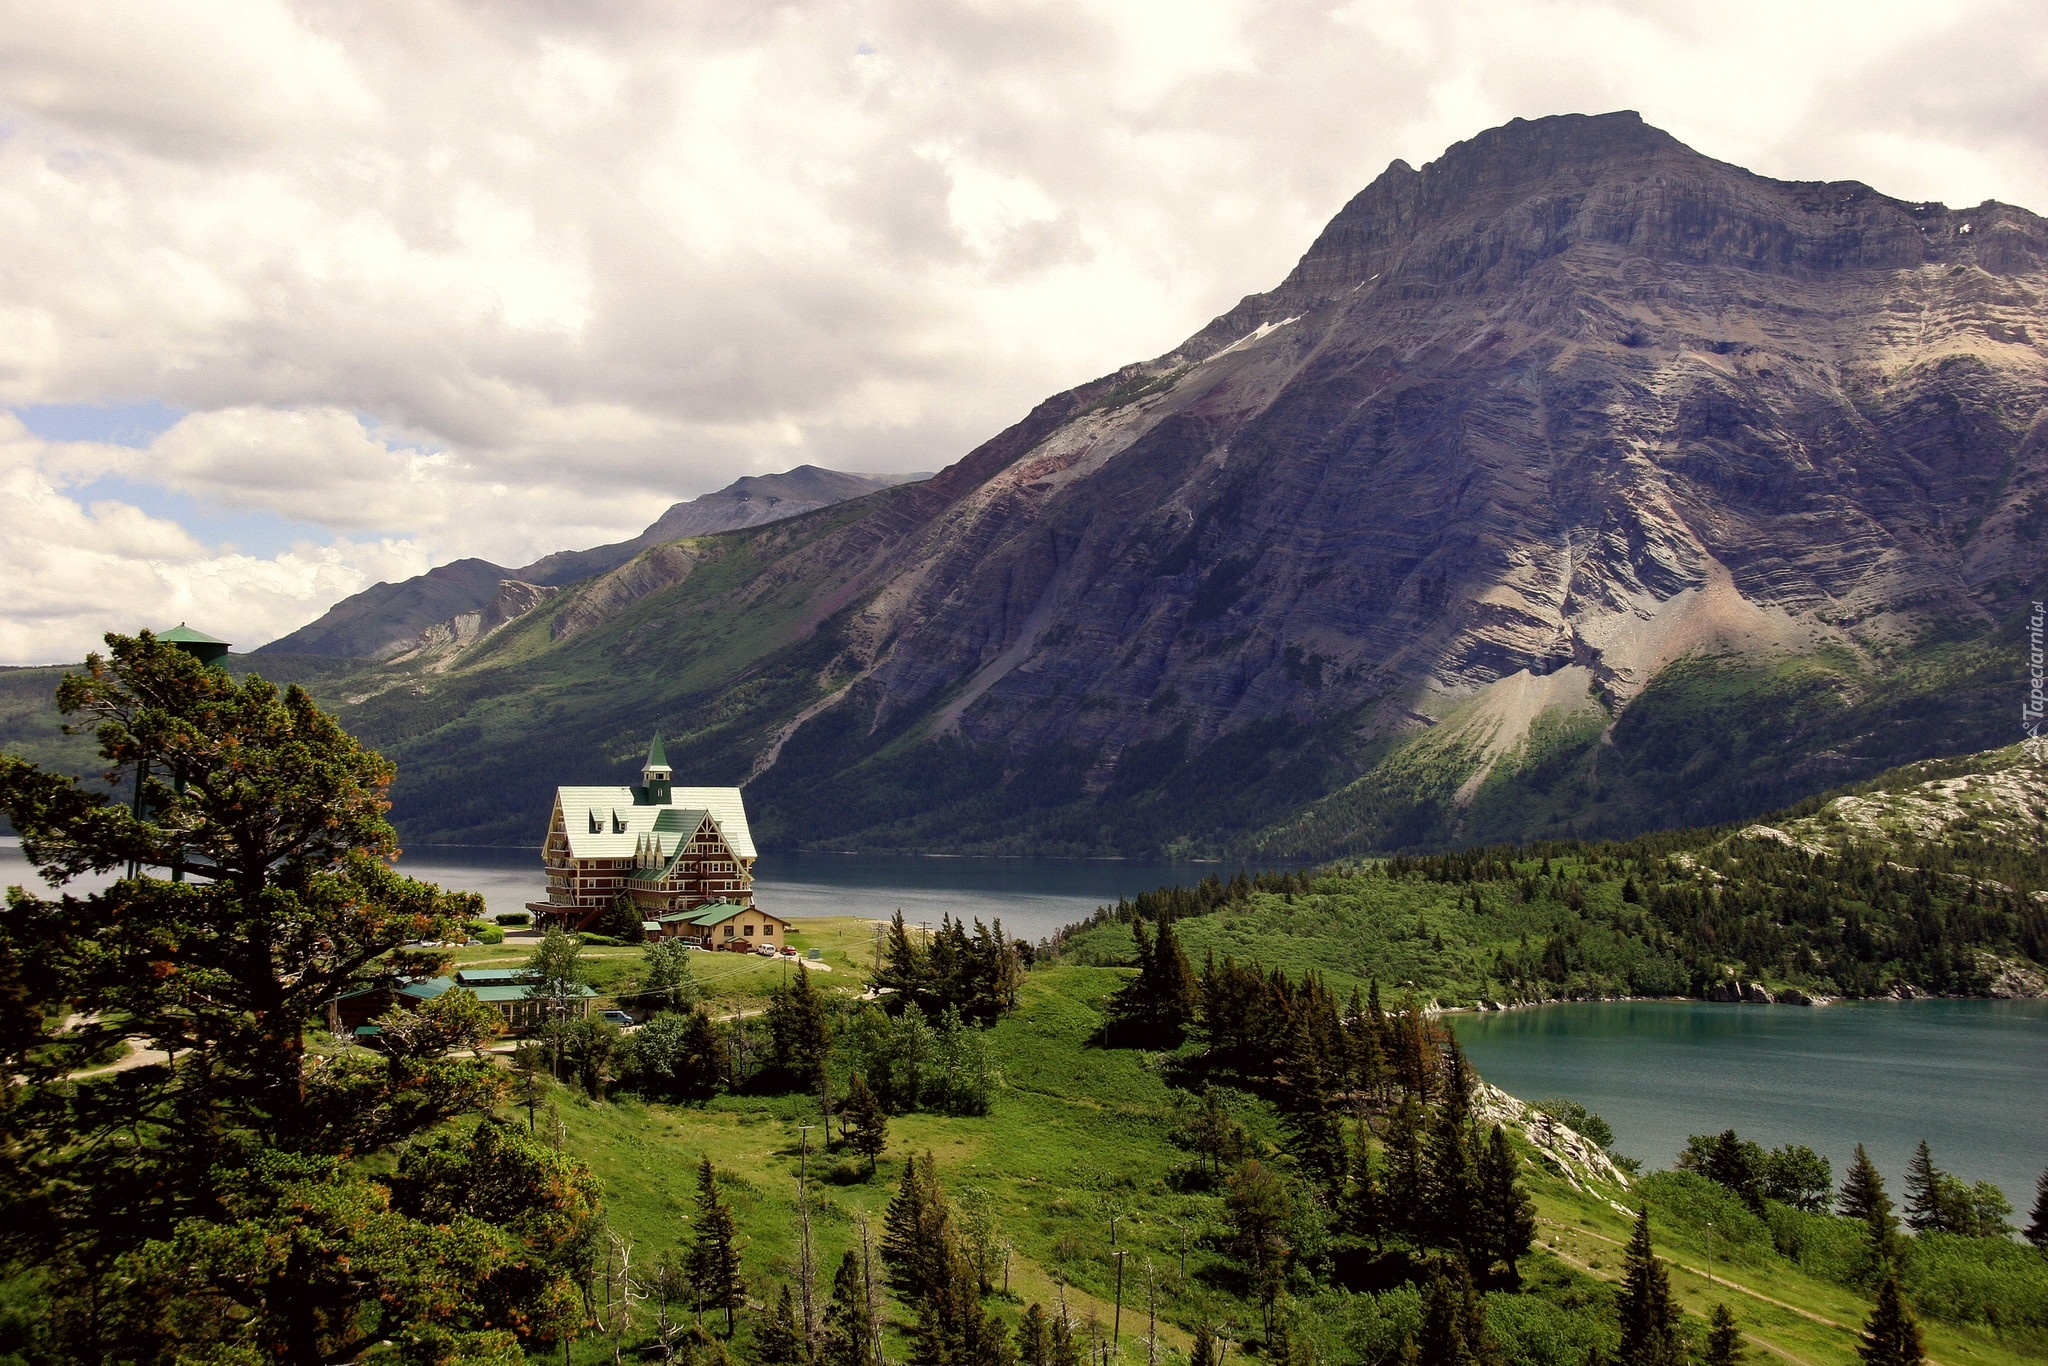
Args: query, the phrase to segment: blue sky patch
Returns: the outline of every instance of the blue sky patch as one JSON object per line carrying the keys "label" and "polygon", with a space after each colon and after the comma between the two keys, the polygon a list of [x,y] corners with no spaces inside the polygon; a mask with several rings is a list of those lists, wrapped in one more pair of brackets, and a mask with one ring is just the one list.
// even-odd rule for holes
{"label": "blue sky patch", "polygon": [[160,519],[176,522],[202,543],[217,548],[229,547],[258,558],[271,558],[303,542],[326,547],[337,539],[332,529],[258,509],[228,509],[210,501],[118,475],[108,475],[65,489],[66,494],[84,506],[105,500],[126,503]]}
{"label": "blue sky patch", "polygon": [[136,402],[100,404],[47,404],[18,407],[12,410],[30,432],[49,441],[88,441],[142,448],[186,414],[153,399]]}

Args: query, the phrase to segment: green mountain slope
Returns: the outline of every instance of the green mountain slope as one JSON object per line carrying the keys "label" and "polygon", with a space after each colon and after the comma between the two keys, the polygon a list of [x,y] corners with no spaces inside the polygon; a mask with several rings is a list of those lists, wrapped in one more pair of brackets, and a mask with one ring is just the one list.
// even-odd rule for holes
{"label": "green mountain slope", "polygon": [[1788,999],[1889,994],[2045,995],[2048,985],[2048,764],[2017,747],[1908,766],[1857,787],[1803,803],[1765,822],[1672,832],[1615,842],[1562,841],[1338,866],[1313,875],[1275,873],[1162,891],[1100,912],[1094,923],[1064,937],[1060,951],[1078,962],[1119,963],[1131,953],[1130,919],[1172,914],[1187,950],[1324,976],[1338,986],[1406,983],[1449,1004],[1654,995],[1707,996],[1752,985]]}

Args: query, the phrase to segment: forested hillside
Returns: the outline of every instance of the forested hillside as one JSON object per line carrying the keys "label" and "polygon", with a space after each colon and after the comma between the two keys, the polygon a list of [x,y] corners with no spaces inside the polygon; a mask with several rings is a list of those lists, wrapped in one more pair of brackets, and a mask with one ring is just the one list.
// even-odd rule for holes
{"label": "forested hillside", "polygon": [[1090,924],[1062,937],[1059,950],[1075,962],[1122,962],[1132,955],[1131,921],[1170,918],[1192,953],[1320,972],[1331,982],[1407,982],[1451,1004],[1645,995],[1709,996],[1756,984],[1771,994],[1816,997],[1903,993],[2048,995],[2048,769],[2018,747],[1907,767],[1837,795],[1813,799],[1763,823],[1649,835],[1626,841],[1560,841],[1338,865],[1315,873],[1265,873],[1158,891],[1101,910]]}

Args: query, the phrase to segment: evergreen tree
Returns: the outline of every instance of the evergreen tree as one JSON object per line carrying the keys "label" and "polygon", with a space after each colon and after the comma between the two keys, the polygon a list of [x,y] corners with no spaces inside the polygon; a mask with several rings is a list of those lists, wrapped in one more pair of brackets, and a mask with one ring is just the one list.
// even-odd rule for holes
{"label": "evergreen tree", "polygon": [[1461,1263],[1453,1262],[1447,1271],[1432,1278],[1425,1290],[1423,1322],[1417,1345],[1419,1360],[1429,1366],[1486,1366],[1498,1358],[1486,1329],[1477,1294]]}
{"label": "evergreen tree", "polygon": [[[803,1336],[797,1323],[794,1304],[789,1285],[781,1285],[773,1309],[757,1319],[754,1332],[754,1357],[759,1366],[797,1366],[807,1358]],[[841,1366],[836,1360],[832,1366]]]}
{"label": "evergreen tree", "polygon": [[926,995],[931,975],[930,964],[923,945],[909,933],[900,908],[890,922],[882,964],[873,977],[875,988],[893,994],[897,1007],[919,1001]]}
{"label": "evergreen tree", "polygon": [[928,1151],[907,1162],[899,1189],[886,1210],[881,1250],[884,1263],[888,1267],[890,1285],[907,1304],[915,1304],[952,1271],[953,1244],[950,1212],[939,1180],[933,1155]]}
{"label": "evergreen tree", "polygon": [[874,1366],[877,1345],[874,1320],[869,1311],[867,1289],[858,1254],[851,1250],[844,1253],[834,1277],[831,1295],[825,1314],[822,1353],[823,1366]]}
{"label": "evergreen tree", "polygon": [[1905,1188],[1906,1223],[1915,1233],[1943,1229],[1943,1185],[1946,1175],[1933,1165],[1928,1143],[1923,1139],[1918,1143],[1914,1157],[1909,1165]]}
{"label": "evergreen tree", "polygon": [[1132,921],[1138,973],[1111,998],[1106,1035],[1118,1045],[1163,1048],[1178,1047],[1197,1015],[1199,983],[1168,917],[1160,920],[1156,935],[1149,934],[1142,919]]}
{"label": "evergreen tree", "polygon": [[1288,1262],[1293,1250],[1287,1237],[1294,1213],[1293,1200],[1279,1176],[1255,1159],[1245,1161],[1229,1180],[1225,1202],[1228,1248],[1243,1268],[1264,1311],[1266,1334],[1271,1335],[1274,1307],[1285,1285]]}
{"label": "evergreen tree", "polygon": [[1622,1289],[1617,1301],[1621,1343],[1616,1358],[1618,1366],[1684,1366],[1687,1354],[1679,1333],[1679,1312],[1671,1298],[1667,1273],[1652,1250],[1647,1205],[1640,1210],[1625,1255]]}
{"label": "evergreen tree", "polygon": [[1198,1322],[1190,1348],[1187,1366],[1222,1366],[1219,1345],[1212,1328],[1205,1316]]}
{"label": "evergreen tree", "polygon": [[[86,873],[108,874],[100,888],[47,899],[16,889],[0,913],[0,1259],[38,1269],[31,1309],[50,1351],[71,1360],[213,1359],[257,1340],[296,1360],[351,1360],[381,1339],[408,1355],[432,1336],[448,1353],[516,1352],[506,1322],[526,1341],[551,1337],[571,1319],[565,1247],[587,1234],[596,1214],[595,1185],[576,1162],[494,1124],[419,1143],[451,1119],[487,1112],[504,1097],[507,1075],[448,1052],[475,1046],[479,1017],[460,999],[405,1023],[382,1054],[348,1049],[309,1066],[305,1031],[337,996],[443,970],[447,957],[416,942],[452,938],[483,912],[480,897],[447,894],[395,872],[396,836],[383,813],[394,766],[350,736],[302,690],[211,667],[149,634],[116,637],[57,687],[57,708],[93,736],[106,769],[136,784],[131,798],[0,753],[0,807],[43,881],[57,888]],[[422,1162],[488,1191],[491,1202],[454,1226],[423,1217],[403,1188]],[[90,1085],[57,1085],[88,1056],[126,1037],[166,1058]],[[500,1316],[511,1280],[521,1281],[528,1314]]]}
{"label": "evergreen tree", "polygon": [[841,1133],[854,1151],[867,1158],[869,1174],[873,1175],[879,1155],[885,1150],[887,1141],[887,1117],[877,1098],[860,1073],[856,1072],[850,1076],[848,1092],[840,1111]]}
{"label": "evergreen tree", "polygon": [[1839,1203],[1841,1214],[1864,1223],[1868,1237],[1865,1273],[1874,1277],[1896,1260],[1900,1252],[1898,1226],[1891,1200],[1885,1190],[1881,1175],[1860,1143],[1849,1173],[1842,1188]]}
{"label": "evergreen tree", "polygon": [[767,1012],[774,1068],[792,1089],[816,1095],[824,1087],[830,1040],[823,996],[811,985],[809,970],[799,965],[792,982],[772,994]]}
{"label": "evergreen tree", "polygon": [[1384,1147],[1385,1158],[1384,1183],[1391,1228],[1414,1237],[1423,1232],[1428,1208],[1428,1174],[1423,1155],[1422,1111],[1413,1096],[1404,1096],[1391,1115]]}
{"label": "evergreen tree", "polygon": [[1054,1348],[1052,1326],[1042,1306],[1036,1300],[1027,1307],[1016,1328],[1016,1355],[1022,1366],[1053,1366]]}
{"label": "evergreen tree", "polygon": [[685,1266],[699,1317],[706,1309],[726,1314],[726,1336],[730,1338],[734,1330],[734,1311],[745,1304],[745,1286],[742,1278],[736,1221],[730,1205],[722,1199],[708,1153],[700,1159],[693,1238]]}
{"label": "evergreen tree", "polygon": [[1484,1245],[1478,1206],[1479,1188],[1473,1162],[1465,1107],[1454,1102],[1455,1091],[1447,1089],[1444,1101],[1438,1106],[1430,1132],[1426,1173],[1423,1235],[1431,1245],[1478,1254]]}
{"label": "evergreen tree", "polygon": [[1502,1286],[1509,1289],[1520,1288],[1519,1261],[1529,1253],[1536,1233],[1536,1211],[1521,1181],[1517,1161],[1504,1128],[1495,1125],[1481,1150],[1478,1166],[1478,1219],[1481,1235],[1473,1262],[1483,1276],[1497,1275]]}
{"label": "evergreen tree", "polygon": [[2026,1240],[2042,1251],[2048,1254],[2048,1169],[2037,1181],[2036,1198],[2030,1212],[2030,1221],[2024,1233]]}
{"label": "evergreen tree", "polygon": [[1387,1196],[1379,1174],[1379,1163],[1370,1149],[1362,1120],[1352,1148],[1353,1158],[1350,1183],[1339,1209],[1344,1229],[1353,1236],[1371,1242],[1376,1253],[1383,1250],[1385,1239],[1392,1230]]}
{"label": "evergreen tree", "polygon": [[1740,1366],[1746,1355],[1740,1331],[1732,1314],[1725,1303],[1717,1302],[1711,1314],[1705,1356],[1705,1366]]}
{"label": "evergreen tree", "polygon": [[1895,1273],[1888,1267],[1878,1286],[1873,1310],[1864,1328],[1864,1342],[1859,1348],[1859,1356],[1866,1366],[1920,1366],[1925,1359],[1920,1334],[1914,1318],[1904,1303]]}

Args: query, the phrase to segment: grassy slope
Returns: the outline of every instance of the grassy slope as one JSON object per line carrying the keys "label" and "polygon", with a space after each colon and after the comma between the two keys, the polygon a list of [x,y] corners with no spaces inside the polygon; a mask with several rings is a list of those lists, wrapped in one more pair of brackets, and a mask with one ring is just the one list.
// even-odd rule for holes
{"label": "grassy slope", "polygon": [[[1006,1081],[991,1115],[977,1119],[911,1115],[891,1121],[890,1148],[875,1179],[865,1180],[812,1151],[809,1162],[829,1175],[818,1185],[813,1224],[824,1272],[855,1242],[858,1211],[878,1222],[908,1154],[929,1149],[937,1156],[950,1193],[983,1192],[1014,1245],[1010,1313],[1031,1298],[1051,1303],[1062,1280],[1076,1317],[1112,1318],[1109,1215],[1120,1214],[1116,1245],[1128,1251],[1124,1359],[1142,1361],[1142,1266],[1148,1259],[1158,1277],[1165,1345],[1178,1349],[1203,1309],[1244,1329],[1257,1320],[1222,1260],[1199,1236],[1220,1217],[1215,1195],[1170,1192],[1167,1173],[1186,1156],[1171,1144],[1175,1095],[1141,1053],[1091,1047],[1101,1001],[1122,977],[1114,970],[1069,966],[1035,970],[1026,980],[1020,1011],[996,1027],[993,1044]],[[800,1157],[797,1125],[815,1123],[815,1104],[804,1098],[724,1097],[702,1107],[592,1103],[562,1098],[569,1144],[604,1178],[611,1219],[648,1257],[687,1238],[694,1163],[707,1152],[732,1192],[747,1245],[747,1274],[757,1296],[794,1274],[793,1188]],[[1602,1281],[1614,1277],[1628,1221],[1607,1203],[1623,1191],[1579,1192],[1533,1164],[1527,1173],[1544,1219],[1545,1250],[1531,1261],[1532,1295],[1490,1303],[1489,1317],[1525,1361],[1577,1360],[1552,1350],[1599,1338],[1609,1310]],[[1734,1266],[1724,1239],[1716,1266],[1720,1285],[1710,1298],[1700,1277],[1678,1271],[1673,1278],[1686,1309],[1702,1315],[1716,1296],[1730,1299],[1746,1331],[1797,1366],[1847,1366],[1854,1358],[1855,1332],[1805,1317],[1802,1310],[1841,1325],[1859,1325],[1868,1308],[1856,1294],[1806,1273],[1767,1249],[1745,1248]],[[1299,1305],[1301,1330],[1318,1339],[1328,1361],[1371,1359],[1371,1344],[1414,1303],[1399,1292],[1379,1301],[1325,1290]],[[1930,1352],[1944,1366],[2001,1366],[2048,1359],[2048,1344],[1999,1338],[1981,1329],[1927,1324]],[[1679,1216],[1659,1214],[1660,1252],[1703,1267],[1702,1229]],[[1180,1224],[1197,1229],[1183,1279]],[[1731,1280],[1790,1308],[1726,1289]],[[1250,1112],[1255,1134],[1272,1126]]]}

